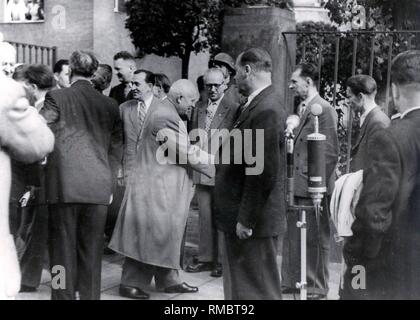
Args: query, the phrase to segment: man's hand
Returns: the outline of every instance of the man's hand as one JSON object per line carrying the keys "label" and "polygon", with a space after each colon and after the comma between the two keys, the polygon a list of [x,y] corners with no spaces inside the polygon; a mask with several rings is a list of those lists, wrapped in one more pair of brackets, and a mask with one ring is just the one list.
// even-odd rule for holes
{"label": "man's hand", "polygon": [[10,300],[14,299],[17,295],[20,289],[20,285],[21,277],[18,259],[15,246],[14,240],[12,236],[3,234],[0,237],[0,250],[1,254],[0,273],[0,300]]}
{"label": "man's hand", "polygon": [[238,222],[236,226],[236,233],[239,239],[244,240],[245,240],[251,237],[253,233],[253,230],[248,228],[247,228],[240,223]]}

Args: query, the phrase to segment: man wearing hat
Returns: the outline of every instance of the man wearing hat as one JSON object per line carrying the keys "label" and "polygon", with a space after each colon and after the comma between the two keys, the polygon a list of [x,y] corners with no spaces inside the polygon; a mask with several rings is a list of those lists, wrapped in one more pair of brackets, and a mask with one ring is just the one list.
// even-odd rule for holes
{"label": "man wearing hat", "polygon": [[223,73],[225,78],[225,83],[227,87],[224,94],[225,94],[224,99],[228,105],[239,105],[240,101],[240,96],[236,87],[234,83],[234,77],[236,72],[235,69],[235,62],[233,58],[229,55],[227,53],[221,52],[214,57],[209,63],[209,68],[216,68],[221,69]]}

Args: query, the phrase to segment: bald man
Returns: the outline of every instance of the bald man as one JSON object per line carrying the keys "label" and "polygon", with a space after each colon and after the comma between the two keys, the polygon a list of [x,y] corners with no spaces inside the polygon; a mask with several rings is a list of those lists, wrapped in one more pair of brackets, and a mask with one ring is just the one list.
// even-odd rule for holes
{"label": "bald man", "polygon": [[12,76],[14,71],[14,67],[16,63],[16,50],[12,45],[7,42],[3,42],[3,36],[0,32],[0,72],[9,77],[11,77]]}
{"label": "bald man", "polygon": [[215,175],[211,156],[197,147],[190,144],[186,126],[181,119],[193,108],[199,97],[196,87],[189,80],[179,80],[173,84],[166,99],[153,104],[147,111],[140,134],[138,152],[127,182],[127,186],[123,202],[109,248],[127,257],[123,267],[120,295],[134,299],[148,299],[149,295],[146,291],[154,276],[157,290],[169,293],[196,293],[199,288],[180,282],[179,277],[181,246],[190,204],[194,190],[191,174],[191,169],[199,171],[211,177]]}

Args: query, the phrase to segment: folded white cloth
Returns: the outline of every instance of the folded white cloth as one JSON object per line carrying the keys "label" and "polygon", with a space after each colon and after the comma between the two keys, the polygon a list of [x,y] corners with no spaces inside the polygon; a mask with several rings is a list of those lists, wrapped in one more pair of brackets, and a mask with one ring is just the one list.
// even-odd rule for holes
{"label": "folded white cloth", "polygon": [[331,199],[330,205],[331,217],[336,229],[336,236],[340,238],[352,236],[351,227],[355,218],[355,209],[357,205],[363,185],[363,169],[356,172],[344,175],[335,182],[335,187]]}

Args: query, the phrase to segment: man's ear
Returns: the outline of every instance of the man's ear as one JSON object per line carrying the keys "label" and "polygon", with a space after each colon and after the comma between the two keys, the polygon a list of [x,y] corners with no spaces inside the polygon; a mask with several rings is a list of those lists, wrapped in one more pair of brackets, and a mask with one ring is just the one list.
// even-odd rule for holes
{"label": "man's ear", "polygon": [[244,68],[245,73],[249,76],[252,72],[252,69],[250,65],[245,65]]}
{"label": "man's ear", "polygon": [[179,106],[181,104],[182,96],[178,96],[176,99],[176,102]]}
{"label": "man's ear", "polygon": [[306,82],[309,86],[313,86],[314,82],[313,81],[310,77],[306,77]]}

